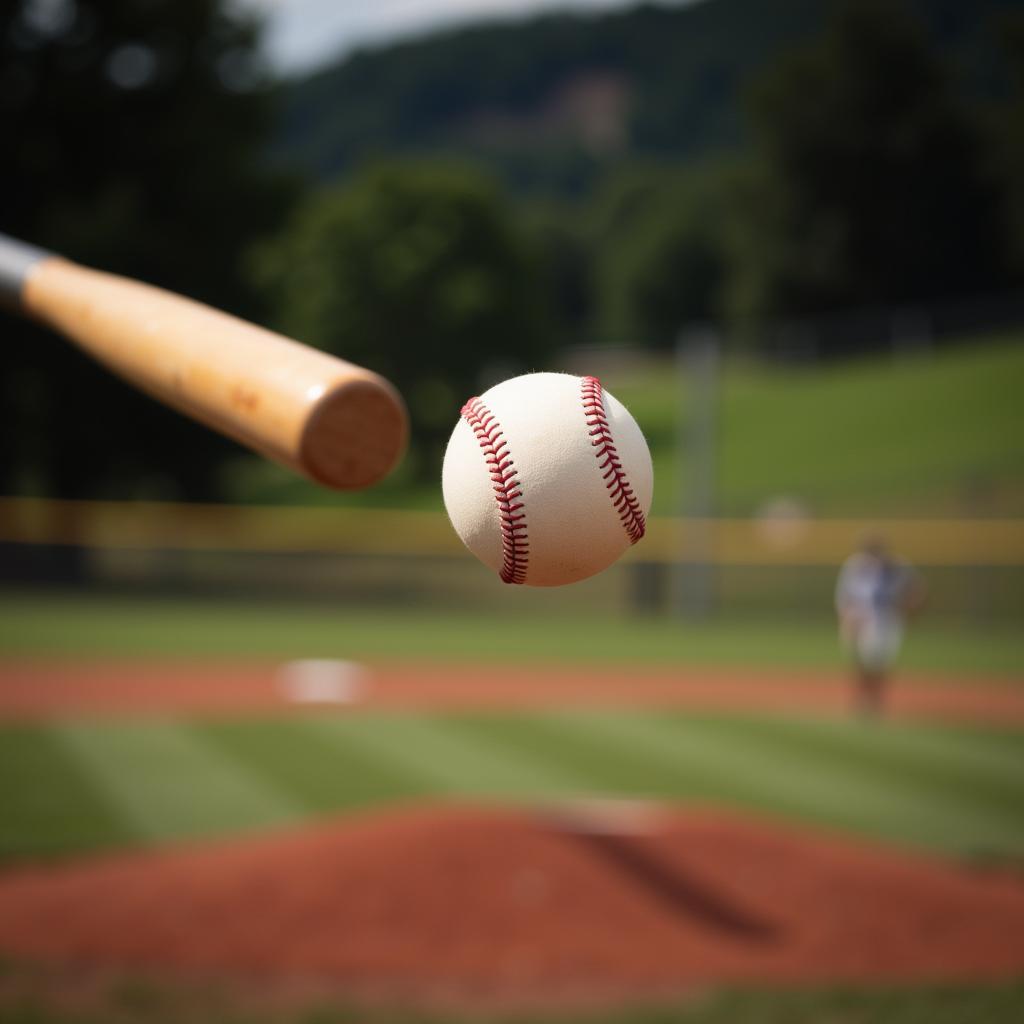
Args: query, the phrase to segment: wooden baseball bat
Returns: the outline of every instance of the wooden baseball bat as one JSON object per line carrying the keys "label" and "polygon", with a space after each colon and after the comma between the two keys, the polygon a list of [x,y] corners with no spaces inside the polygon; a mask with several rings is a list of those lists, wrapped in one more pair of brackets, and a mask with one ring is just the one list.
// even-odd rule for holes
{"label": "wooden baseball bat", "polygon": [[364,488],[382,479],[399,461],[408,439],[408,421],[402,398],[387,380],[372,372],[202,304],[140,282],[83,267],[45,251],[0,235],[0,302],[50,326],[121,377],[166,404],[262,454],[326,486],[342,489]]}

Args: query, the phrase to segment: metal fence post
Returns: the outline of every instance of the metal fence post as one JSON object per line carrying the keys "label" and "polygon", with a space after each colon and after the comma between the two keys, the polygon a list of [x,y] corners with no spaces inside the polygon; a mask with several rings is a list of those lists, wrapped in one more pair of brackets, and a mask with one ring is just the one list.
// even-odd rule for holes
{"label": "metal fence post", "polygon": [[678,417],[678,488],[677,505],[681,525],[672,591],[674,611],[681,617],[698,618],[708,616],[714,608],[714,557],[713,518],[715,511],[718,406],[719,402],[720,340],[715,328],[703,325],[684,330],[677,343],[676,360],[680,398]]}

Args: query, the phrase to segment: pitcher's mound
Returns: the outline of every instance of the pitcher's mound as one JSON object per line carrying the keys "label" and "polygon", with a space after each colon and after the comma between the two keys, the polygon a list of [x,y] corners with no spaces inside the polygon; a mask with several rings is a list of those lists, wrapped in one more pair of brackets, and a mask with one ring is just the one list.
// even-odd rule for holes
{"label": "pitcher's mound", "polygon": [[500,1003],[605,999],[667,993],[703,983],[971,979],[1006,977],[1024,971],[1024,887],[1011,878],[980,875],[953,866],[718,812],[587,806],[554,812],[448,806],[376,812],[297,832],[200,848],[107,857],[75,865],[22,869],[0,876],[0,952],[55,963],[326,979],[353,993],[409,1000],[443,997]]}

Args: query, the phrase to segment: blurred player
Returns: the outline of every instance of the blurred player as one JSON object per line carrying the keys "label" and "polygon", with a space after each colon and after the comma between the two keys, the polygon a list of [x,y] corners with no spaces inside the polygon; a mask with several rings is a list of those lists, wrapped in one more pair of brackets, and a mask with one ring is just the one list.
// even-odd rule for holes
{"label": "blurred player", "polygon": [[865,538],[859,550],[850,556],[842,566],[837,582],[835,596],[841,642],[853,659],[856,675],[855,701],[858,709],[865,717],[875,717],[881,712],[888,673],[899,652],[907,619],[922,607],[925,597],[925,586],[919,574],[907,563],[892,556],[883,537],[873,535]]}

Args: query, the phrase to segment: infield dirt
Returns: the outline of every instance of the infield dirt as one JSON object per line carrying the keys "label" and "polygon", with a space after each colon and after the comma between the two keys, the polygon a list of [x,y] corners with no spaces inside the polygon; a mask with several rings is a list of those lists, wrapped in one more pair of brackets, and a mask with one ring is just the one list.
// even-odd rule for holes
{"label": "infield dirt", "polygon": [[[493,710],[577,706],[673,707],[705,710],[850,714],[851,701],[850,680],[835,673],[655,668],[585,668],[550,665],[479,666],[384,662],[361,666],[361,687],[351,707],[386,710]],[[315,704],[291,700],[282,682],[283,665],[274,663],[159,661],[66,662],[43,660],[9,660],[0,665],[0,719],[41,720],[92,715],[189,714],[195,716],[308,712]],[[921,718],[998,723],[1024,723],[1024,688],[1020,681],[901,675],[894,684],[886,712],[897,718]]]}
{"label": "infield dirt", "polygon": [[20,960],[66,966],[171,971],[202,977],[318,980],[351,997],[387,1002],[502,1007],[604,1003],[667,996],[711,984],[971,980],[1012,977],[1024,971],[1024,886],[1018,880],[709,809],[641,807],[526,809],[445,805],[385,810],[247,841],[98,858],[69,865],[13,869],[0,876],[0,951]]}

